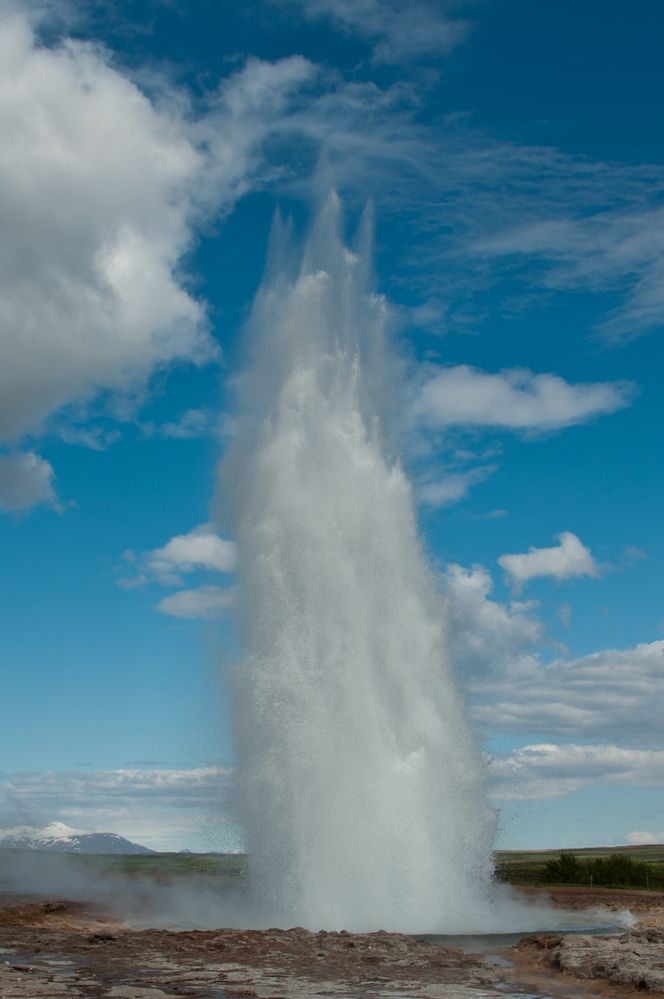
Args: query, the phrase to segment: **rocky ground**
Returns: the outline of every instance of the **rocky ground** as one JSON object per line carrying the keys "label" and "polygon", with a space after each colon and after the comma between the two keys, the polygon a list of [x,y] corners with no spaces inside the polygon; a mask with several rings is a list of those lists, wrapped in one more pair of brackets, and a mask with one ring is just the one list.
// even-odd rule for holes
{"label": "rocky ground", "polygon": [[[548,982],[570,988],[570,995],[628,996],[638,992],[664,996],[664,893],[640,891],[562,887],[546,890],[554,904],[566,910],[593,909],[616,914],[629,910],[637,921],[634,928],[619,935],[587,934],[536,934],[523,937],[510,954],[519,979],[528,981],[534,989]],[[522,889],[532,893],[535,889]]]}
{"label": "rocky ground", "polygon": [[622,936],[535,934],[499,955],[475,956],[394,933],[309,932],[302,929],[254,931],[224,930],[189,931],[135,930],[82,904],[16,895],[0,895],[0,995],[1,999],[56,997],[135,999],[249,997],[292,999],[319,996],[373,999],[487,999],[520,995],[555,997],[629,996],[638,991],[664,995],[664,898],[661,893],[588,891],[572,890],[554,892],[554,902],[566,908],[596,905],[615,910],[630,907],[641,922]]}

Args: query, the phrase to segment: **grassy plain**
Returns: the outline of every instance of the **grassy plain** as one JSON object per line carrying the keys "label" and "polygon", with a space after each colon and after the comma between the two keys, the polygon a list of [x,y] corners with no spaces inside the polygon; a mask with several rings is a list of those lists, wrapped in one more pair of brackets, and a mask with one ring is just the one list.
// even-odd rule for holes
{"label": "grassy plain", "polygon": [[[89,855],[57,854],[39,855],[55,869],[64,862],[70,870],[94,877],[100,874],[116,874],[149,879],[159,882],[195,876],[218,879],[230,886],[243,884],[247,875],[247,857],[241,854],[160,853],[129,855]],[[664,845],[641,845],[580,848],[567,850],[530,851],[498,851],[495,855],[497,878],[516,885],[543,885],[551,882],[546,878],[546,866],[549,861],[556,860],[563,854],[572,855],[582,862],[608,858],[618,854],[647,865],[653,875],[652,882],[664,881]],[[0,881],[3,868],[13,868],[19,861],[33,865],[36,857],[31,851],[0,850]],[[570,883],[581,884],[587,883],[583,878]]]}
{"label": "grassy plain", "polygon": [[498,851],[495,856],[497,873],[500,879],[513,884],[538,885],[546,883],[545,868],[547,863],[565,854],[572,855],[579,861],[595,861],[617,855],[628,857],[633,861],[647,864],[653,873],[660,876],[664,875],[664,845],[640,845],[636,846],[613,846],[541,851]]}

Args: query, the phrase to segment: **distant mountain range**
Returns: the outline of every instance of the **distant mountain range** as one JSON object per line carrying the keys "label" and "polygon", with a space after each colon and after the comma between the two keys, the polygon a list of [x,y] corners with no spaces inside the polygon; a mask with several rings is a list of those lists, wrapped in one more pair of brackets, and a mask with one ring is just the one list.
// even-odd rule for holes
{"label": "distant mountain range", "polygon": [[0,848],[84,854],[150,854],[154,851],[112,833],[85,833],[67,826],[59,822],[53,822],[42,828],[28,827],[0,828]]}

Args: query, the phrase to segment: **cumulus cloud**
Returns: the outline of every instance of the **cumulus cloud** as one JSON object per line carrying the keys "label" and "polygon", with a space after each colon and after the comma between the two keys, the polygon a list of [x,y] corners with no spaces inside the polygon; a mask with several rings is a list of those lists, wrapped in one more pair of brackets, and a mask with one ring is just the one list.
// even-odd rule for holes
{"label": "cumulus cloud", "polygon": [[442,578],[451,655],[474,715],[484,733],[534,736],[537,732],[550,740],[595,740],[653,747],[661,745],[661,719],[664,715],[664,639],[623,649],[605,649],[585,656],[544,661],[547,640],[550,648],[560,648],[548,639],[535,601],[500,602],[493,597],[493,581],[489,570],[479,564],[468,568],[450,563]]}
{"label": "cumulus cloud", "polygon": [[484,675],[487,671],[499,669],[504,663],[511,661],[540,642],[543,636],[543,626],[535,614],[537,607],[536,602],[512,602],[508,606],[490,598],[493,587],[491,575],[485,567],[476,564],[470,569],[451,563],[446,570],[443,582],[446,597],[452,655],[458,672],[466,678],[475,674]]}
{"label": "cumulus cloud", "polygon": [[175,536],[162,547],[148,552],[143,558],[144,570],[160,581],[168,584],[180,582],[180,573],[189,573],[197,569],[227,573],[235,568],[236,553],[234,543],[219,536],[212,525],[207,523],[193,529],[185,534]]}
{"label": "cumulus cloud", "polygon": [[31,452],[0,455],[0,510],[9,511],[22,511],[39,504],[48,504],[54,507],[57,503],[53,484],[54,470],[48,461]]}
{"label": "cumulus cloud", "polygon": [[220,617],[233,604],[233,593],[232,589],[209,585],[179,591],[162,599],[157,605],[157,609],[165,614],[179,618],[194,619],[198,618],[209,619]]}
{"label": "cumulus cloud", "polygon": [[299,56],[270,64],[254,60],[223,82],[205,115],[193,118],[183,95],[166,89],[152,99],[112,65],[108,52],[71,38],[52,48],[40,44],[26,16],[4,7],[0,15],[0,126],[4,139],[0,162],[0,205],[2,209],[0,304],[0,439],[11,440],[38,430],[49,415],[72,402],[81,403],[104,391],[128,395],[141,389],[155,369],[175,362],[206,363],[219,352],[208,330],[205,308],[189,289],[181,266],[201,221],[228,212],[253,183],[262,166],[261,147],[271,129],[279,127],[287,97],[311,76],[314,68]]}
{"label": "cumulus cloud", "polygon": [[538,548],[531,546],[526,554],[506,554],[499,557],[498,562],[508,575],[513,587],[518,590],[531,579],[550,576],[560,581],[582,576],[598,577],[601,572],[590,551],[573,532],[566,531],[556,536],[560,544],[547,548]]}
{"label": "cumulus cloud", "polygon": [[597,784],[617,786],[664,787],[664,750],[626,748],[613,744],[588,745],[543,743],[524,746],[505,756],[493,756],[490,766],[491,779],[495,795],[502,800],[555,798]]}
{"label": "cumulus cloud", "polygon": [[87,832],[114,832],[154,849],[180,849],[194,845],[202,823],[219,800],[223,800],[232,778],[232,771],[221,766],[189,769],[139,769],[129,768],[85,773],[75,772],[21,773],[0,775],[0,813],[6,826],[42,826],[54,820]]}
{"label": "cumulus cloud", "polygon": [[420,381],[410,407],[410,418],[417,425],[427,428],[442,428],[454,426],[479,427],[494,427],[533,432],[548,432],[585,422],[603,414],[614,412],[629,404],[633,388],[626,383],[589,383],[571,384],[555,374],[537,374],[525,369],[510,369],[494,374],[465,365],[440,368],[428,364]]}
{"label": "cumulus cloud", "polygon": [[550,737],[569,739],[619,739],[650,746],[661,744],[661,720],[664,715],[664,641],[660,640],[625,649],[607,649],[574,659],[558,659],[545,665],[535,654],[516,655],[496,669],[490,657],[485,661],[486,669],[483,675],[470,678],[467,687],[475,715],[485,731],[512,733],[543,733]]}
{"label": "cumulus cloud", "polygon": [[298,5],[309,19],[329,19],[345,32],[365,38],[374,44],[374,59],[384,62],[401,62],[450,51],[467,37],[470,25],[464,19],[448,16],[440,6],[421,0],[413,0],[406,6],[395,0],[280,0],[292,6]]}
{"label": "cumulus cloud", "polygon": [[167,586],[178,585],[182,582],[182,576],[199,570],[226,573],[230,572],[235,568],[236,552],[234,543],[221,537],[211,523],[205,523],[184,534],[174,536],[164,546],[138,554],[130,549],[123,553],[123,567],[129,565],[136,571],[134,576],[120,578],[118,582],[123,588],[130,589],[154,582]]}
{"label": "cumulus cloud", "polygon": [[201,308],[176,277],[176,264],[190,241],[186,188],[199,167],[199,155],[171,113],[158,111],[138,89],[108,65],[102,53],[90,46],[70,42],[54,50],[38,46],[27,21],[16,14],[0,20],[0,126],[5,139],[0,165],[0,196],[5,220],[1,240],[3,262],[0,301],[0,436],[8,439],[37,428],[49,413],[72,400],[85,398],[102,389],[124,389],[147,376],[154,366],[176,360],[206,361],[214,352]]}
{"label": "cumulus cloud", "polygon": [[[124,552],[121,572],[129,565],[135,571],[132,576],[121,575],[117,583],[125,589],[133,589],[156,583],[163,586],[176,586],[182,584],[183,576],[197,572],[229,573],[234,570],[236,562],[236,549],[234,543],[221,537],[210,523],[205,523],[184,534],[173,537],[162,547],[138,554],[131,550]],[[181,618],[218,618],[233,602],[232,588],[215,585],[204,585],[199,587],[183,589],[161,599],[156,607],[162,613]]]}
{"label": "cumulus cloud", "polygon": [[[297,56],[269,63],[252,57],[194,106],[188,94],[163,80],[151,79],[148,87],[124,74],[104,48],[70,38],[49,46],[41,41],[23,7],[4,4],[0,12],[0,128],[5,139],[0,157],[0,206],[4,215],[0,249],[4,263],[0,282],[0,440],[14,442],[27,433],[36,433],[57,414],[59,434],[97,448],[112,441],[112,431],[67,426],[67,413],[85,424],[87,403],[100,397],[111,416],[131,417],[154,370],[176,363],[204,364],[219,354],[207,321],[205,304],[194,294],[184,268],[199,231],[212,220],[225,216],[247,192],[278,181],[283,189],[310,188],[310,179],[293,168],[292,151],[295,143],[310,163],[325,149],[339,184],[377,183],[379,173],[386,183],[418,163],[421,140],[408,113],[402,111],[405,90],[399,86],[383,90],[372,83],[346,82]],[[180,438],[204,431],[205,418],[194,409],[181,421],[173,421],[159,431]]]}

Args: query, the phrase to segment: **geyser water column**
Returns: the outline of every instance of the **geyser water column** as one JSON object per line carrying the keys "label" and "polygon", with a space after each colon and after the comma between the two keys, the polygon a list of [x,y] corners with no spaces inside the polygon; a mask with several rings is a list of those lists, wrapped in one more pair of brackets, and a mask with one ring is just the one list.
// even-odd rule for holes
{"label": "geyser water column", "polygon": [[339,199],[332,195],[320,212],[298,262],[282,225],[275,226],[270,265],[250,320],[251,363],[238,381],[237,435],[221,469],[222,503],[237,540],[239,559],[238,601],[245,660],[236,671],[233,708],[239,784],[238,804],[250,859],[251,884],[265,922],[314,928],[385,929],[440,932],[477,928],[486,912],[494,818],[486,798],[483,762],[471,735],[446,652],[442,604],[418,538],[411,486],[385,438],[383,412],[395,396],[395,366],[386,337],[387,304],[370,288],[371,225],[364,219],[356,252],[349,252],[339,235]]}

